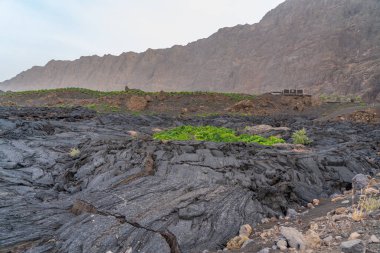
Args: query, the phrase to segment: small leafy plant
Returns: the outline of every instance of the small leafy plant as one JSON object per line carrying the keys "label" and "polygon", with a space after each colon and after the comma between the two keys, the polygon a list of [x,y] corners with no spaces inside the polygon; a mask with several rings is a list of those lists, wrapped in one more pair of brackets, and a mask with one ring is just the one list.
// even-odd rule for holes
{"label": "small leafy plant", "polygon": [[308,145],[309,144],[312,142],[307,135],[306,130],[305,128],[302,129],[297,131],[292,134],[293,143],[296,144]]}
{"label": "small leafy plant", "polygon": [[70,157],[75,158],[79,156],[80,154],[80,150],[77,148],[72,148],[69,153]]}
{"label": "small leafy plant", "polygon": [[247,134],[237,135],[235,131],[231,129],[227,128],[211,126],[181,126],[175,128],[157,133],[153,134],[153,138],[157,140],[168,140],[187,141],[194,140],[198,141],[221,142],[234,142],[257,143],[270,146],[274,144],[286,142],[283,139],[272,136],[268,138],[256,135],[249,135]]}

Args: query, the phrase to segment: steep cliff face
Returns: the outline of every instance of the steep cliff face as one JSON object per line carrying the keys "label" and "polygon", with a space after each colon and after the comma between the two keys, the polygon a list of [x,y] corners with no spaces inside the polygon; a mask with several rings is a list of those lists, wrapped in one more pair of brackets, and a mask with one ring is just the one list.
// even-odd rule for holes
{"label": "steep cliff face", "polygon": [[379,98],[380,87],[380,0],[287,0],[265,16],[260,23],[252,25],[241,25],[230,28],[223,28],[208,38],[191,43],[186,46],[175,46],[169,49],[149,50],[143,53],[124,53],[119,56],[107,55],[103,57],[94,56],[84,57],[74,61],[52,61],[43,67],[36,67],[21,73],[14,78],[0,84],[0,89],[11,89],[15,90],[74,86],[108,90],[113,89],[121,89],[125,86],[147,90],[208,90],[259,93],[287,88],[303,88],[312,93],[359,94],[371,99]]}

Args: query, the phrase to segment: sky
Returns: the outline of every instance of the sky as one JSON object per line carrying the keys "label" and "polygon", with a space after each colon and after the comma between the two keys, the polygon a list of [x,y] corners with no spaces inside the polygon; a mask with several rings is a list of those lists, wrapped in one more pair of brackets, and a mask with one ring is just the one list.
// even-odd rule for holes
{"label": "sky", "polygon": [[0,0],[0,81],[4,81],[33,66],[42,66],[52,59],[59,60],[74,60],[81,56],[110,54],[117,55],[129,51],[142,52],[149,48],[166,48],[177,44],[183,45],[201,38],[205,38],[216,32],[219,28],[234,26],[240,24],[251,24],[259,22],[266,13],[284,0]]}

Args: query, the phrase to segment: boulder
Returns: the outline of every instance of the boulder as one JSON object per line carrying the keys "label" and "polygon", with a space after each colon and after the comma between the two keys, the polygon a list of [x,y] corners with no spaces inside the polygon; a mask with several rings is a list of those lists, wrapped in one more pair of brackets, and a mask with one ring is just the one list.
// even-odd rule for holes
{"label": "boulder", "polygon": [[370,243],[380,243],[380,239],[378,238],[376,237],[378,236],[372,235],[369,240]]}
{"label": "boulder", "polygon": [[291,219],[297,218],[296,217],[300,214],[295,210],[290,208],[287,210],[286,217],[287,217]]}
{"label": "boulder", "polygon": [[246,240],[248,241],[245,241],[241,247],[243,249],[249,246],[250,245],[254,244],[255,243],[254,240],[250,239]]}
{"label": "boulder", "polygon": [[358,239],[354,240],[352,240],[346,241],[341,243],[340,247],[342,252],[347,253],[362,253],[364,249],[364,246],[362,240]]}
{"label": "boulder", "polygon": [[270,248],[265,248],[261,250],[257,253],[270,253]]}
{"label": "boulder", "polygon": [[306,248],[306,242],[305,238],[302,233],[297,230],[297,229],[290,227],[281,227],[280,229],[281,235],[285,237],[287,239],[289,246],[298,250],[305,250]]}
{"label": "boulder", "polygon": [[357,174],[352,180],[352,184],[354,189],[357,190],[361,190],[368,186],[370,180],[370,176],[369,176],[362,174]]}
{"label": "boulder", "polygon": [[288,246],[288,243],[284,240],[279,240],[276,244],[277,247],[282,251],[283,251],[287,250]]}
{"label": "boulder", "polygon": [[243,132],[248,134],[255,135],[261,135],[265,137],[273,136],[278,135],[283,136],[287,134],[288,134],[291,129],[287,127],[273,127],[269,125],[257,125],[255,126],[249,126],[245,128]]}

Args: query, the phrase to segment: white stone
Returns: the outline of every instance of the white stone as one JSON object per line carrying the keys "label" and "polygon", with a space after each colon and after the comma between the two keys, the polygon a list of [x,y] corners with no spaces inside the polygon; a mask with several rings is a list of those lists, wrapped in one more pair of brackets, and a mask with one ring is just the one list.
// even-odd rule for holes
{"label": "white stone", "polygon": [[287,239],[289,246],[296,249],[297,250],[305,250],[306,246],[306,243],[305,238],[302,233],[301,233],[297,230],[295,228],[287,227],[281,227],[280,231],[282,235],[283,236]]}
{"label": "white stone", "polygon": [[288,246],[287,242],[284,240],[279,240],[276,245],[281,251],[283,251],[287,250],[287,246]]}
{"label": "white stone", "polygon": [[269,248],[265,248],[261,250],[257,253],[270,253],[270,249]]}
{"label": "white stone", "polygon": [[356,232],[354,232],[350,234],[349,239],[350,240],[354,240],[359,238],[360,236],[360,234]]}
{"label": "white stone", "polygon": [[371,242],[369,243],[380,243],[380,240],[374,235],[371,236],[369,241]]}

